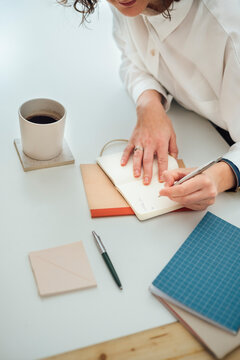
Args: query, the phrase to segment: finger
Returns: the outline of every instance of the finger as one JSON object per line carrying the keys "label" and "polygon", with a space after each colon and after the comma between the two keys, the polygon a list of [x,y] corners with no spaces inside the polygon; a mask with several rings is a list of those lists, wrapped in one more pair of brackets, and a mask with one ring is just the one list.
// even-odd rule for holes
{"label": "finger", "polygon": [[[178,198],[182,198],[200,190],[206,185],[206,182],[202,180],[201,175],[202,177],[202,174],[188,180],[182,184],[164,188],[160,191],[160,195],[167,196],[171,198],[172,199]],[[173,170],[170,172],[174,175],[177,176],[178,170],[180,169],[175,169],[177,170]],[[178,178],[176,176],[175,180]]]}
{"label": "finger", "polygon": [[175,158],[177,159],[178,155],[178,149],[176,141],[176,136],[177,135],[173,134],[170,139],[169,144],[169,154]]}
{"label": "finger", "polygon": [[198,191],[183,197],[179,197],[171,198],[173,200],[186,205],[184,206],[188,207],[193,204],[207,203],[208,205],[208,206],[213,204],[215,202],[216,194],[217,196],[216,192],[207,192],[204,190],[200,190]]}
{"label": "finger", "polygon": [[128,143],[128,144],[124,150],[121,158],[121,166],[125,166],[127,163],[132,152],[134,148],[134,145],[130,143]]}
{"label": "finger", "polygon": [[133,159],[133,173],[134,177],[139,177],[141,174],[142,161],[143,157],[143,151],[139,149],[135,151],[134,150]]}
{"label": "finger", "polygon": [[209,205],[207,202],[200,202],[200,203],[188,205],[184,204],[182,204],[184,208],[185,207],[189,209],[197,211],[201,211],[207,209]]}
{"label": "finger", "polygon": [[194,182],[193,179],[190,179],[182,184],[169,187],[165,187],[160,191],[160,195],[163,196],[168,196],[171,200],[178,201],[182,200],[185,197],[195,192],[200,190],[202,187],[201,182],[195,180]]}
{"label": "finger", "polygon": [[163,172],[162,175],[162,181],[165,182],[165,186],[168,187],[172,186],[173,185],[175,181],[175,177],[173,173],[171,171],[167,171],[167,170]]}
{"label": "finger", "polygon": [[166,184],[168,186],[172,186],[175,181],[179,180],[185,176],[192,171],[192,169],[178,168],[177,169],[169,170],[164,171],[162,174],[162,179]]}
{"label": "finger", "polygon": [[[217,195],[217,190],[210,179],[206,175],[202,174],[191,179],[180,185],[177,185],[170,188],[166,188],[167,192],[166,196],[175,201],[186,204],[191,204],[198,203],[202,201],[207,201],[211,205],[213,204]],[[164,189],[159,194],[164,195]]]}
{"label": "finger", "polygon": [[148,185],[151,181],[152,177],[153,164],[154,154],[153,150],[146,148],[145,147],[143,158],[143,173],[144,171],[143,180],[144,185]]}
{"label": "finger", "polygon": [[162,182],[162,175],[163,171],[167,170],[168,166],[168,153],[167,144],[165,144],[158,150],[157,150],[158,168],[159,181]]}
{"label": "finger", "polygon": [[170,198],[170,199],[175,201],[179,203],[184,207],[194,210],[204,210],[209,206],[214,204],[216,197],[216,193],[211,195],[212,194],[208,194],[206,195],[203,190],[202,192],[201,190],[196,192],[185,197],[179,197],[174,199]]}
{"label": "finger", "polygon": [[186,204],[182,203],[183,206],[189,209],[196,210],[204,210],[208,208],[208,207],[214,203],[214,201],[209,201],[209,199],[205,199],[207,200],[203,200],[197,203],[190,204]]}

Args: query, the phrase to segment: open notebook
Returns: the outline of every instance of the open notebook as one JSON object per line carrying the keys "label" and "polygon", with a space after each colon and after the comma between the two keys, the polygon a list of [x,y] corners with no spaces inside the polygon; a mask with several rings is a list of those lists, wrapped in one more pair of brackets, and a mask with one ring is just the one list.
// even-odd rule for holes
{"label": "open notebook", "polygon": [[[150,185],[143,185],[142,176],[138,178],[133,178],[133,170],[132,157],[126,166],[122,167],[120,163],[122,152],[102,156],[97,158],[98,164],[108,176],[133,210],[139,220],[144,220],[172,211],[180,208],[182,206],[166,197],[158,197],[160,189],[165,185],[158,182],[158,172],[157,159],[154,160],[153,169],[153,177]],[[169,156],[168,159],[168,169],[178,168],[178,163],[173,157]]]}

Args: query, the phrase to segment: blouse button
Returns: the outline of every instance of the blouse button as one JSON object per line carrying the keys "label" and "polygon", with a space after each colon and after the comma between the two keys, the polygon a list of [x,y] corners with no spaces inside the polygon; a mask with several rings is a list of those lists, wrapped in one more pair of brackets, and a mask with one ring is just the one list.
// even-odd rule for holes
{"label": "blouse button", "polygon": [[155,49],[152,49],[150,52],[152,56],[155,56]]}

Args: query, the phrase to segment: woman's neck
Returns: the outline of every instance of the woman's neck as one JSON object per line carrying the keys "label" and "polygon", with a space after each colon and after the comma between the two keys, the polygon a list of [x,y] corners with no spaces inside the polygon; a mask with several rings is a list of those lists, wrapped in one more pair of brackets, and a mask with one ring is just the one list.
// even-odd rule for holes
{"label": "woman's neck", "polygon": [[158,13],[162,13],[170,6],[173,1],[174,0],[164,0],[166,1],[160,0],[153,0],[148,4],[148,8],[152,9],[158,12]]}

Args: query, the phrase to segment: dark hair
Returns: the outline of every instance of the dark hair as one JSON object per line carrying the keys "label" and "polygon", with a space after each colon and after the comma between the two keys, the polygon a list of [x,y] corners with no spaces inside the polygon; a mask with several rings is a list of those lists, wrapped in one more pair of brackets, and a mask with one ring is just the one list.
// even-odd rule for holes
{"label": "dark hair", "polygon": [[173,9],[173,4],[174,2],[178,2],[181,0],[176,0],[170,1],[166,0],[162,0],[163,11],[162,14],[164,18],[171,20],[171,15],[170,13]]}
{"label": "dark hair", "polygon": [[[88,16],[94,12],[99,0],[72,0],[74,9],[80,13],[82,14],[82,19],[81,23],[84,23],[84,21],[87,21]],[[158,0],[162,2],[161,3],[162,9],[163,9],[162,14],[165,18],[167,18],[171,20],[171,16],[170,12],[172,11],[174,2],[178,2],[181,0]],[[68,6],[69,0],[59,0],[59,4],[60,3]]]}

